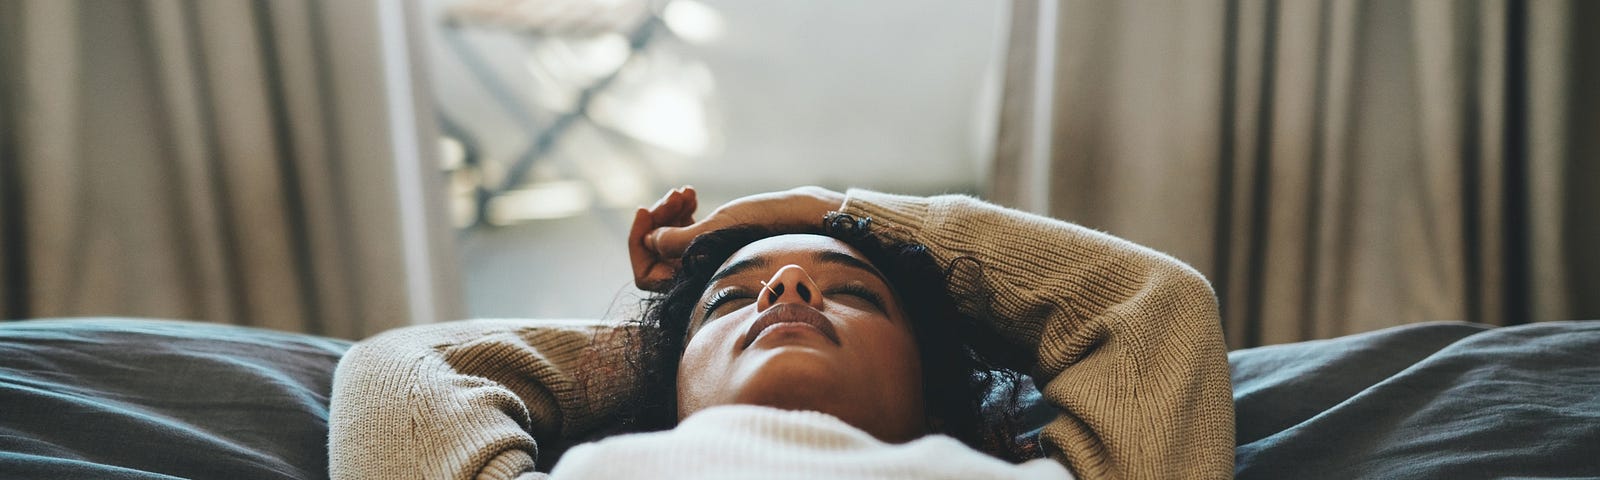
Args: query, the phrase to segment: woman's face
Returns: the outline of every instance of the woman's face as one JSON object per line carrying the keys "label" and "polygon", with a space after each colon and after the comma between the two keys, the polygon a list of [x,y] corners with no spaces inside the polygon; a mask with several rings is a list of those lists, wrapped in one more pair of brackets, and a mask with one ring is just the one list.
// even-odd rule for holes
{"label": "woman's face", "polygon": [[715,273],[692,316],[678,376],[679,420],[707,407],[726,404],[750,404],[829,413],[890,443],[911,440],[926,432],[919,355],[911,327],[887,282],[855,249],[831,237],[816,235],[781,235],[754,242],[734,253]]}

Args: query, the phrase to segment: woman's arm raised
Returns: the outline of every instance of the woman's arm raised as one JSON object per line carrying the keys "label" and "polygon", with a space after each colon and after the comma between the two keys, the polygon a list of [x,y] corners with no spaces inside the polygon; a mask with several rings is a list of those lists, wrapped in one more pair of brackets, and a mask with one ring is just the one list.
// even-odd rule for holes
{"label": "woman's arm raised", "polygon": [[964,313],[991,321],[1009,342],[1034,353],[1033,373],[1046,398],[1064,411],[1040,434],[1049,454],[1069,465],[1081,478],[1226,478],[1232,475],[1234,425],[1228,367],[1215,296],[1208,282],[1188,265],[1156,251],[1078,225],[1007,209],[959,195],[918,198],[852,189],[842,210],[855,216],[872,218],[875,233],[925,245],[952,272],[950,289]]}
{"label": "woman's arm raised", "polygon": [[330,476],[334,479],[395,478],[516,479],[543,478],[534,468],[547,469],[562,448],[607,420],[606,415],[630,385],[625,374],[593,370],[620,366],[618,327],[599,321],[529,320],[470,320],[394,329],[356,344],[341,361],[335,375],[330,414]]}
{"label": "woman's arm raised", "polygon": [[990,321],[1007,341],[1031,354],[1033,375],[1046,397],[1063,411],[1040,435],[1048,453],[1074,470],[1080,478],[1224,478],[1232,475],[1234,425],[1229,375],[1215,297],[1206,279],[1186,264],[1153,250],[1070,223],[995,206],[970,197],[955,195],[922,198],[853,190],[846,195],[809,187],[731,202],[701,222],[681,227],[647,228],[637,236],[636,266],[641,253],[674,259],[696,234],[740,223],[799,228],[819,225],[827,211],[836,210],[870,220],[873,232],[894,240],[924,244],[951,273],[950,290],[965,314]]}

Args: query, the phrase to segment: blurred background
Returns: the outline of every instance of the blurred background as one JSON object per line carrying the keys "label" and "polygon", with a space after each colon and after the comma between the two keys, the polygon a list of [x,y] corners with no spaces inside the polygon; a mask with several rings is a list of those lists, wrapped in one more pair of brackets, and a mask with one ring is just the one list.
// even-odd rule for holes
{"label": "blurred background", "polygon": [[1165,2],[892,0],[888,1],[737,2],[724,0],[0,0],[0,318],[100,315],[184,318],[357,338],[397,326],[478,317],[626,318],[637,300],[623,244],[631,212],[678,184],[696,185],[706,209],[738,196],[808,184],[920,194],[961,193],[1098,228],[1169,253],[1202,270],[1216,286],[1231,347],[1322,338],[1418,321],[1453,319],[1503,324],[1600,316],[1600,139],[1600,34],[1591,30],[1600,8],[1580,1],[1203,1]]}
{"label": "blurred background", "polygon": [[741,195],[819,184],[841,190],[854,185],[907,193],[977,192],[996,117],[1006,15],[1004,3],[896,1],[753,2],[681,0],[666,2],[563,0],[531,2],[431,0],[429,60],[436,106],[446,130],[452,220],[459,232],[467,314],[474,317],[598,317],[624,311],[638,303],[624,246],[634,208],[652,203],[669,188],[690,183],[702,193],[705,211]]}

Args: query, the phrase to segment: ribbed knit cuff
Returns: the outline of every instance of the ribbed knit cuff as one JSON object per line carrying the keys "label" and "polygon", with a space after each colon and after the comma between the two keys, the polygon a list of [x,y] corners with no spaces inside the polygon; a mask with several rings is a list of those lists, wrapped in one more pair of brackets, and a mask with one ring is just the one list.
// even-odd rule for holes
{"label": "ribbed knit cuff", "polygon": [[886,234],[898,241],[917,241],[924,229],[929,227],[928,223],[937,220],[929,217],[929,198],[890,194],[856,188],[848,189],[841,211],[859,217],[871,218],[874,233]]}
{"label": "ribbed knit cuff", "polygon": [[490,459],[477,474],[476,479],[497,479],[518,480],[529,477],[525,474],[533,473],[530,468],[535,463],[534,459],[528,452],[520,450],[508,450]]}

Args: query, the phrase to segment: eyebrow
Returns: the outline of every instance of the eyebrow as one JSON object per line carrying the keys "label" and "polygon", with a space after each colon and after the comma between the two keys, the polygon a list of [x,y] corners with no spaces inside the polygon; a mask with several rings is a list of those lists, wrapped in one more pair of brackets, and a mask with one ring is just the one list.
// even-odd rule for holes
{"label": "eyebrow", "polygon": [[818,262],[839,264],[863,270],[878,278],[885,285],[891,285],[881,272],[869,263],[848,254],[832,250],[817,252],[814,257]]}
{"label": "eyebrow", "polygon": [[740,260],[728,266],[711,277],[706,285],[714,285],[720,280],[752,269],[763,268],[771,263],[764,257],[753,257]]}
{"label": "eyebrow", "polygon": [[[890,285],[889,281],[871,264],[845,253],[831,250],[815,252],[813,257],[815,261],[822,263],[832,263],[866,271],[876,277],[886,285]],[[714,285],[720,280],[755,269],[768,267],[771,263],[767,257],[759,256],[740,260],[731,264],[711,277],[706,285]]]}

